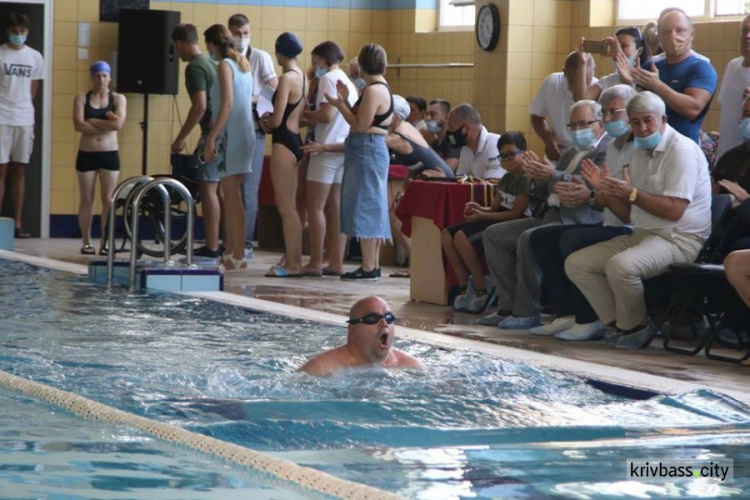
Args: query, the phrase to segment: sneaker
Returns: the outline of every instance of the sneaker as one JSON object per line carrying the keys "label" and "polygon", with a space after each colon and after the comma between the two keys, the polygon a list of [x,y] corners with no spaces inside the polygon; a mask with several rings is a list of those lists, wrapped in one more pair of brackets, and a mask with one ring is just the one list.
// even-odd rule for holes
{"label": "sneaker", "polygon": [[14,233],[14,237],[18,239],[27,239],[31,238],[31,237],[30,233],[29,233],[22,228],[15,228]]}
{"label": "sneaker", "polygon": [[377,268],[375,269],[377,278],[380,279],[382,276],[381,268]]}
{"label": "sneaker", "polygon": [[610,346],[615,346],[617,342],[623,335],[623,333],[615,329],[608,332],[605,326],[605,333],[603,339],[599,340],[598,344]]}
{"label": "sneaker", "polygon": [[524,317],[508,316],[497,325],[500,329],[517,329],[526,330],[541,325],[540,315],[533,315],[535,316]]}
{"label": "sneaker", "polygon": [[498,310],[496,312],[478,319],[473,323],[477,325],[498,327],[499,323],[509,316],[505,314],[501,314]]}
{"label": "sneaker", "polygon": [[636,332],[622,335],[616,342],[615,347],[619,349],[639,349],[647,347],[655,337],[657,332],[656,327],[650,319],[647,319],[647,323],[646,326]]}
{"label": "sneaker", "polygon": [[529,333],[536,335],[545,335],[550,336],[566,330],[574,326],[575,324],[575,320],[574,316],[567,316],[554,319],[550,324],[535,327],[530,329]]}
{"label": "sneaker", "polygon": [[252,247],[246,247],[245,252],[245,259],[247,260],[251,260],[254,256],[254,251]]}
{"label": "sneaker", "polygon": [[193,257],[202,257],[214,259],[221,257],[221,254],[219,250],[212,250],[207,247],[205,245],[193,250]]}
{"label": "sneaker", "polygon": [[461,312],[466,312],[469,306],[473,300],[473,296],[468,289],[462,293],[455,297],[454,301],[452,306],[454,311]]}
{"label": "sneaker", "polygon": [[594,340],[603,339],[605,332],[605,327],[601,321],[597,320],[593,322],[584,324],[576,324],[572,327],[566,330],[559,332],[554,336],[558,339],[563,340],[583,341],[588,340]]}
{"label": "sneaker", "polygon": [[345,273],[341,275],[341,279],[347,281],[377,281],[381,279],[379,275],[379,269],[374,269],[370,271],[364,271],[361,267],[356,270],[351,272]]}

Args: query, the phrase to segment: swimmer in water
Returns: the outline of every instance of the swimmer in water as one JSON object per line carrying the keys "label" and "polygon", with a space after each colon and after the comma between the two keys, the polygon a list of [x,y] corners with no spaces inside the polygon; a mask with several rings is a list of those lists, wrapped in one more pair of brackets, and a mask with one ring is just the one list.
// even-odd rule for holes
{"label": "swimmer in water", "polygon": [[421,368],[422,364],[413,356],[392,347],[395,336],[395,318],[385,300],[375,296],[370,296],[355,303],[349,312],[347,344],[319,354],[300,367],[299,371],[305,372],[313,376],[324,377],[339,369],[348,367],[377,366],[392,368]]}

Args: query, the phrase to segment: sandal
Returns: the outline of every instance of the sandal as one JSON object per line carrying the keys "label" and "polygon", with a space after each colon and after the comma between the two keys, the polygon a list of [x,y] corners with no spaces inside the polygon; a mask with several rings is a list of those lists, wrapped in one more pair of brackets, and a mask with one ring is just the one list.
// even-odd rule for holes
{"label": "sandal", "polygon": [[224,268],[226,272],[237,271],[242,270],[247,268],[247,259],[243,257],[244,258],[238,259],[234,258],[232,254],[224,254],[222,257]]}
{"label": "sandal", "polygon": [[286,268],[276,265],[271,267],[265,275],[266,277],[281,278],[296,278],[304,276],[300,273],[292,273],[285,269]]}
{"label": "sandal", "polygon": [[410,270],[408,269],[403,269],[405,270],[400,270],[392,273],[388,276],[390,277],[397,278],[410,278]]}
{"label": "sandal", "polygon": [[84,244],[81,248],[80,253],[84,255],[95,255],[96,251],[94,247],[90,244]]}

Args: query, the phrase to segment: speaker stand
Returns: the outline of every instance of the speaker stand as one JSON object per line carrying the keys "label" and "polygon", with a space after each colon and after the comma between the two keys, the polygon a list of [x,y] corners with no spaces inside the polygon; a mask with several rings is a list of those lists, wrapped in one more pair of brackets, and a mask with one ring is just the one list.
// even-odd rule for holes
{"label": "speaker stand", "polygon": [[140,123],[142,130],[142,175],[146,176],[148,168],[147,166],[148,150],[148,104],[149,94],[143,94],[144,98],[144,104],[143,119]]}

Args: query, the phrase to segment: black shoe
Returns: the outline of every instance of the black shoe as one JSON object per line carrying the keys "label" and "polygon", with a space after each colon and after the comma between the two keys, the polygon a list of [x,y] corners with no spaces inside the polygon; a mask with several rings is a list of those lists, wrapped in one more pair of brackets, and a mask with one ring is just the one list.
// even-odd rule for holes
{"label": "black shoe", "polygon": [[220,250],[212,250],[205,246],[203,246],[193,251],[193,256],[195,257],[216,258],[220,258],[221,254]]}
{"label": "black shoe", "polygon": [[352,272],[344,273],[341,277],[342,280],[349,281],[375,281],[380,280],[380,274],[379,269],[374,269],[370,271],[364,271],[361,267],[356,270]]}
{"label": "black shoe", "polygon": [[15,228],[14,233],[14,237],[18,239],[27,239],[31,238],[31,237],[30,233],[29,233],[22,228]]}
{"label": "black shoe", "polygon": [[381,268],[377,268],[375,269],[377,277],[379,280],[382,277],[381,272]]}

